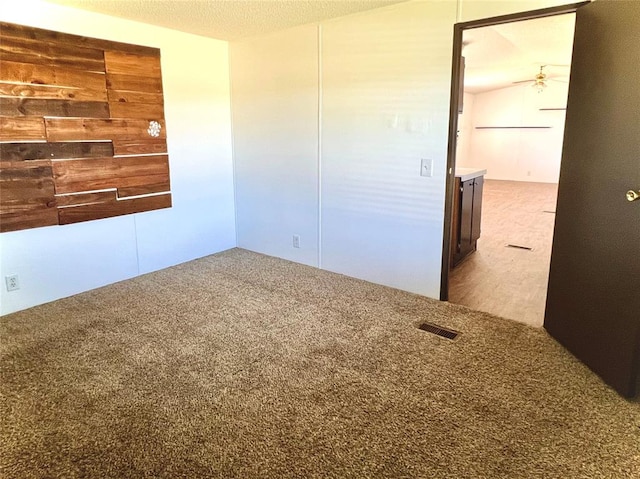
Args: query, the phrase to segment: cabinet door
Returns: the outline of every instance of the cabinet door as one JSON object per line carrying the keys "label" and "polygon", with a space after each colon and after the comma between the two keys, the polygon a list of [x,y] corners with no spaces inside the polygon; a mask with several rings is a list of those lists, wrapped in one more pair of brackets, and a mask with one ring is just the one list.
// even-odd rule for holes
{"label": "cabinet door", "polygon": [[472,230],[472,226],[473,206],[474,196],[473,192],[474,188],[474,179],[462,182],[461,187],[462,192],[461,197],[461,217],[460,236],[459,240],[460,244],[460,253],[463,257],[473,249]]}
{"label": "cabinet door", "polygon": [[480,238],[481,230],[482,201],[483,187],[483,177],[478,177],[474,179],[473,192],[473,208],[471,220],[471,242],[474,243]]}

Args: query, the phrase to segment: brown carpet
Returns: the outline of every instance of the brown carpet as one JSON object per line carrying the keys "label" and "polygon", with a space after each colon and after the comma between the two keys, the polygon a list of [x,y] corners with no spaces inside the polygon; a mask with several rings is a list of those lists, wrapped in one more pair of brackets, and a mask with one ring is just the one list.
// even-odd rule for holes
{"label": "brown carpet", "polygon": [[[640,478],[640,404],[620,397],[540,330],[467,309],[242,250],[236,249],[0,318],[1,352],[0,402],[1,424],[0,477],[5,478],[317,478]],[[415,328],[425,319],[463,332],[453,343]]]}

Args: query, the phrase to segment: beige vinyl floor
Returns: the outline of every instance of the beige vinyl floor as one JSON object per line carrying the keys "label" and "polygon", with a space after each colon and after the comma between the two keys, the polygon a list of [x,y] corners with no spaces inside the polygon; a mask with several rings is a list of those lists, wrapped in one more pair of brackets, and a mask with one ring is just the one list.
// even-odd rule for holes
{"label": "beige vinyl floor", "polygon": [[[478,249],[450,272],[449,301],[538,327],[543,324],[557,194],[557,184],[536,183],[494,180],[484,180],[481,236],[478,242]],[[509,244],[531,248],[531,250],[508,247]]]}

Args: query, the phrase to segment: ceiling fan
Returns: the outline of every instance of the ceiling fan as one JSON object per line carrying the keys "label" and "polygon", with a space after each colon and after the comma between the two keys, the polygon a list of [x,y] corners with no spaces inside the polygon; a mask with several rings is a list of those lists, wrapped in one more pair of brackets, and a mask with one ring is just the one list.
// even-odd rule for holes
{"label": "ceiling fan", "polygon": [[522,80],[513,82],[513,84],[526,83],[532,82],[532,87],[537,89],[538,93],[541,93],[548,85],[546,84],[550,81],[555,81],[559,82],[568,83],[567,81],[548,77],[544,70],[545,68],[550,66],[561,67],[569,67],[569,65],[555,65],[547,64],[540,66],[540,70],[533,79]]}

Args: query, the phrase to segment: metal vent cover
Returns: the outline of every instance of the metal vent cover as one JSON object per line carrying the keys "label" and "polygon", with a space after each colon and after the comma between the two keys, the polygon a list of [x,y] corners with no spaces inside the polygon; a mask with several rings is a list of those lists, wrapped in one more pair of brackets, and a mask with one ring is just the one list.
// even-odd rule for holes
{"label": "metal vent cover", "polygon": [[531,251],[534,249],[531,247],[513,244],[507,244],[506,247],[511,248],[519,249],[524,250]]}
{"label": "metal vent cover", "polygon": [[462,333],[449,329],[427,322],[423,322],[418,325],[418,329],[443,337],[450,340],[455,340]]}

